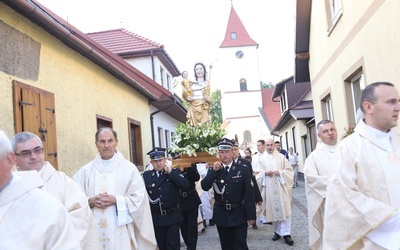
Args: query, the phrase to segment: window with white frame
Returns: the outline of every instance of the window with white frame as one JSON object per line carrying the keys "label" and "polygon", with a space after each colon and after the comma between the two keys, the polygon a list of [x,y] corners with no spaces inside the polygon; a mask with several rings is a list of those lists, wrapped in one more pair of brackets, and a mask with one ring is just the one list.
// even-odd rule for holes
{"label": "window with white frame", "polygon": [[161,86],[165,87],[164,77],[164,73],[165,71],[161,65],[160,67],[160,82]]}
{"label": "window with white frame", "polygon": [[[289,137],[288,132],[285,132],[285,139],[286,149],[285,150],[287,151],[289,147]],[[281,145],[281,148],[283,148],[283,145]]]}
{"label": "window with white frame", "polygon": [[170,132],[167,130],[165,130],[165,147],[168,149],[170,146],[170,140],[171,142],[170,137]]}
{"label": "window with white frame", "polygon": [[332,100],[330,95],[327,95],[322,101],[322,108],[323,118],[326,119],[331,120],[332,122],[334,121]]}
{"label": "window with white frame", "polygon": [[280,98],[281,108],[281,112],[283,112],[287,109],[286,98],[286,94],[287,93],[283,92]]}
{"label": "window with white frame", "polygon": [[345,81],[345,85],[346,101],[348,115],[349,123],[350,126],[355,126],[359,119],[361,114],[361,110],[359,110],[360,104],[360,99],[362,90],[365,88],[364,77],[362,71],[360,71],[355,74]]}
{"label": "window with white frame", "polygon": [[171,76],[168,74],[166,74],[167,89],[169,90],[173,89],[171,87]]}
{"label": "window with white frame", "polygon": [[343,13],[342,6],[342,0],[325,0],[326,5],[326,9],[328,22],[328,31],[329,33],[333,30]]}
{"label": "window with white frame", "polygon": [[317,142],[317,134],[316,127],[315,123],[313,124],[311,124],[308,128],[308,135],[310,139],[309,140],[309,148],[310,152],[314,150],[316,148]]}
{"label": "window with white frame", "polygon": [[173,141],[175,137],[175,133],[173,132],[171,132],[171,141]]}
{"label": "window with white frame", "polygon": [[310,153],[310,148],[308,139],[307,135],[303,135],[305,136],[302,136],[303,145],[305,156],[306,159]]}
{"label": "window with white frame", "polygon": [[296,143],[296,127],[292,127],[292,131],[293,145],[294,152],[297,152]]}
{"label": "window with white frame", "polygon": [[158,137],[158,147],[163,147],[163,129],[161,127],[157,127]]}
{"label": "window with white frame", "polygon": [[249,143],[253,142],[252,141],[251,134],[251,132],[247,130],[245,132],[244,130],[243,136],[245,141]]}

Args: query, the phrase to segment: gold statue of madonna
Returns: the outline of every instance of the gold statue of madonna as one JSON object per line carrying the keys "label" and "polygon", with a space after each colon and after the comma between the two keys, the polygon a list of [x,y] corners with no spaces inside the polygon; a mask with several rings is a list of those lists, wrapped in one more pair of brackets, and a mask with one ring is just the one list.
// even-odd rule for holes
{"label": "gold statue of madonna", "polygon": [[196,63],[194,67],[195,81],[188,80],[187,71],[182,72],[182,95],[184,99],[188,102],[189,106],[187,112],[187,122],[192,126],[199,126],[204,123],[208,123],[210,120],[210,116],[209,112],[210,108],[210,85],[207,79],[207,73],[205,65],[201,63]]}

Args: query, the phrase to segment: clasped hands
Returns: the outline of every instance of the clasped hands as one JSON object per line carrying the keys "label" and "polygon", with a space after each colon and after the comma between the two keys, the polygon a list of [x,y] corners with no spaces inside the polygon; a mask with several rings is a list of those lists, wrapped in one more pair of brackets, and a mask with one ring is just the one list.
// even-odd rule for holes
{"label": "clasped hands", "polygon": [[108,207],[116,204],[116,197],[113,195],[111,195],[106,192],[104,193],[100,193],[100,194],[90,198],[88,201],[90,207],[97,207],[103,209],[109,208]]}
{"label": "clasped hands", "polygon": [[280,176],[280,172],[278,170],[276,171],[266,170],[265,173],[265,175],[270,176],[277,175],[275,176]]}

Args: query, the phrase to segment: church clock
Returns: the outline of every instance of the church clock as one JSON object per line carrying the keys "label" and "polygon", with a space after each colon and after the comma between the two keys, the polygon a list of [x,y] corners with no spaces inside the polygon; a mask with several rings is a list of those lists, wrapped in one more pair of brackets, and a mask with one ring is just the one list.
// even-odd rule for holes
{"label": "church clock", "polygon": [[243,51],[239,50],[238,49],[235,53],[236,58],[240,59],[243,58],[244,54]]}

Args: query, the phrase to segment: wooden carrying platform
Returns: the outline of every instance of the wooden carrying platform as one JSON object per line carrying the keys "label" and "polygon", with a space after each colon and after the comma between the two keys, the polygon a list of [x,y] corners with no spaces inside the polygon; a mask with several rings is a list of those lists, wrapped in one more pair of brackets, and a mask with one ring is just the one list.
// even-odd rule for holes
{"label": "wooden carrying platform", "polygon": [[194,163],[206,163],[210,166],[212,166],[215,162],[220,161],[222,161],[217,156],[213,155],[211,155],[207,152],[196,152],[197,156],[189,156],[185,154],[181,154],[180,158],[174,159],[172,161],[172,166],[180,168],[182,170],[185,168],[189,167]]}

